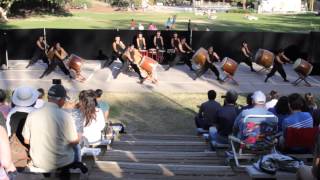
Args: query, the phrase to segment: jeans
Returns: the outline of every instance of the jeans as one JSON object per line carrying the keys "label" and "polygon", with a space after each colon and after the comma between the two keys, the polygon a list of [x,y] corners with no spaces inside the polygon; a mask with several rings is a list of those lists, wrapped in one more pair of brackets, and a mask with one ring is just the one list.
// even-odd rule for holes
{"label": "jeans", "polygon": [[228,141],[228,137],[224,137],[218,134],[218,132],[216,128],[214,127],[210,127],[209,132],[209,139],[212,141],[216,141],[218,143],[222,144],[226,144],[230,143]]}

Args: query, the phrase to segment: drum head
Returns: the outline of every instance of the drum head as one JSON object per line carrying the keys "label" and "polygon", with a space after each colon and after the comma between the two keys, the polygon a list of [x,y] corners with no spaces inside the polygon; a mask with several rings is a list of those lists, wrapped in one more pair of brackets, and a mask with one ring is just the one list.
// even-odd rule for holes
{"label": "drum head", "polygon": [[293,69],[296,69],[301,63],[302,59],[300,58],[299,58],[294,62],[293,67]]}

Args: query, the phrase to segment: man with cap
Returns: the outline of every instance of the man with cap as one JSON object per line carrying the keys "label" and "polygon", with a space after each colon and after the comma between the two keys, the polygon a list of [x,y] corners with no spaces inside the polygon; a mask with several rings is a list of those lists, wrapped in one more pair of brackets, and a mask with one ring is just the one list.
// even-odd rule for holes
{"label": "man with cap", "polygon": [[236,107],[236,102],[238,97],[238,93],[237,92],[233,90],[229,90],[226,94],[227,95],[221,97],[225,98],[224,100],[224,106],[217,111],[216,116],[216,126],[214,127],[210,127],[209,132],[210,138],[211,140],[221,144],[229,144],[228,137],[231,133],[232,135],[232,130],[235,119],[239,113],[239,110],[237,106]]}
{"label": "man with cap", "polygon": [[243,131],[244,125],[243,121],[246,116],[251,115],[273,115],[273,113],[272,113],[266,109],[265,105],[266,101],[266,97],[264,93],[260,91],[257,91],[253,93],[252,98],[253,104],[253,108],[248,109],[244,110],[236,117],[235,122],[233,128],[233,134],[240,138],[241,136],[241,132]]}
{"label": "man with cap", "polygon": [[69,114],[61,109],[65,103],[68,97],[65,89],[61,84],[56,84],[51,87],[48,92],[48,102],[41,108],[29,114],[23,130],[23,136],[26,144],[30,144],[30,156],[34,166],[38,167],[47,171],[51,171],[57,169],[61,169],[61,176],[66,179],[69,175],[69,168],[80,168],[83,173],[87,171],[86,167],[82,164],[78,162],[74,162],[75,158],[73,147],[79,143],[79,138],[77,134],[75,124],[70,114]]}
{"label": "man with cap", "polygon": [[221,107],[221,105],[217,102],[215,101],[216,97],[216,93],[214,90],[210,90],[209,92],[208,90],[208,101],[205,102],[201,104],[199,111],[196,117],[195,118],[195,122],[197,129],[197,130],[199,133],[203,133],[204,131],[208,131],[210,127],[216,123],[216,113]]}

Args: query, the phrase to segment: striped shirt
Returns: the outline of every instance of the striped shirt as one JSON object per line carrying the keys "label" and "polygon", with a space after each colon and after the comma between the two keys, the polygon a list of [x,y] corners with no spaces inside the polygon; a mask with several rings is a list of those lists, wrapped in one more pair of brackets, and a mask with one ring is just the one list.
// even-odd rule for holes
{"label": "striped shirt", "polygon": [[284,132],[287,127],[295,128],[312,128],[313,126],[313,119],[310,113],[308,112],[296,112],[290,115],[286,118],[283,121],[282,128]]}

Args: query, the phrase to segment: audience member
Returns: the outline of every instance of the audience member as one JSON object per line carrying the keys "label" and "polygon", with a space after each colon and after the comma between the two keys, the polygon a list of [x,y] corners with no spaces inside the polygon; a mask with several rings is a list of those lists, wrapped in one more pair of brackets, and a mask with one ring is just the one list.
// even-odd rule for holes
{"label": "audience member", "polygon": [[239,112],[239,110],[237,106],[236,107],[236,103],[238,96],[237,92],[236,92],[232,90],[228,91],[224,97],[225,98],[224,102],[224,106],[217,111],[216,118],[216,127],[210,127],[209,131],[210,139],[222,144],[229,144],[228,137],[231,133],[232,135],[232,130],[235,118],[236,118]]}
{"label": "audience member", "polygon": [[84,173],[88,169],[80,163],[75,163],[75,155],[73,147],[79,143],[79,139],[77,133],[75,125],[72,118],[68,113],[61,109],[65,103],[68,97],[65,89],[61,84],[56,84],[51,87],[48,92],[48,102],[41,108],[29,114],[23,131],[23,135],[26,144],[30,144],[30,156],[34,166],[49,171],[57,169],[61,169],[62,173],[61,174],[62,178],[70,177],[69,170],[71,167],[80,168]]}
{"label": "audience member", "polygon": [[268,109],[272,108],[277,104],[279,96],[277,92],[273,90],[269,93],[269,100],[266,104],[266,108]]}
{"label": "audience member", "polygon": [[240,111],[246,110],[247,109],[251,109],[253,107],[253,103],[252,98],[253,93],[249,93],[246,98],[246,104],[248,105],[243,106]]}
{"label": "audience member", "polygon": [[136,23],[134,19],[131,19],[130,28],[131,30],[135,30],[136,28]]}
{"label": "audience member", "polygon": [[139,23],[138,28],[138,30],[141,30],[139,31],[144,30],[144,25],[143,27],[142,23]]}
{"label": "audience member", "polygon": [[104,117],[107,122],[108,119],[110,106],[109,105],[106,101],[101,100],[101,95],[102,97],[103,91],[101,89],[97,89],[95,92],[96,94],[96,98],[98,105],[98,106],[102,111],[104,113]]}
{"label": "audience member", "polygon": [[282,126],[283,120],[289,116],[290,112],[288,102],[288,98],[287,96],[284,96],[280,97],[277,103],[274,107],[269,109],[270,113],[271,112],[278,117],[278,131],[281,132],[282,132]]}
{"label": "audience member", "polygon": [[172,24],[171,19],[171,17],[169,17],[166,22],[165,25],[165,27],[167,30],[171,29]]}
{"label": "audience member", "polygon": [[148,27],[148,30],[157,30],[157,28],[155,24],[151,23],[150,23]]}
{"label": "audience member", "polygon": [[0,111],[3,115],[5,119],[6,118],[10,110],[10,107],[7,103],[6,105],[6,91],[2,89],[0,89]]}
{"label": "audience member", "polygon": [[39,92],[39,96],[34,107],[38,109],[44,106],[45,101],[44,100],[44,95],[45,93],[43,88],[40,88],[36,90]]}
{"label": "audience member", "polygon": [[86,145],[87,144],[91,144],[96,143],[101,141],[101,132],[105,127],[105,120],[104,115],[101,109],[97,107],[96,95],[95,91],[91,90],[86,90],[88,91],[83,91],[79,96],[79,102],[76,106],[77,112],[80,114],[76,117],[82,117],[77,119],[76,120],[76,124],[80,124],[76,126],[83,126],[83,139]]}
{"label": "audience member", "polygon": [[243,122],[244,118],[249,115],[273,115],[271,112],[266,109],[265,105],[266,101],[266,97],[264,93],[260,91],[257,91],[253,93],[252,98],[253,106],[252,108],[243,110],[236,118],[235,121],[233,128],[233,134],[239,138],[243,137],[242,136],[243,131],[245,128],[245,126]]}
{"label": "audience member", "polygon": [[3,180],[7,180],[12,179],[14,178],[9,176],[13,175],[11,174],[16,172],[16,169],[13,163],[11,153],[8,136],[6,131],[5,128],[4,128],[0,126],[0,166],[0,179]]}
{"label": "audience member", "polygon": [[216,93],[214,90],[210,90],[209,92],[208,90],[208,99],[210,99],[202,104],[201,105],[199,111],[196,117],[195,118],[196,127],[201,131],[201,127],[204,130],[209,130],[209,126],[210,127],[215,124],[216,124],[216,113],[221,107],[221,105],[217,102],[215,101],[216,97]]}
{"label": "audience member", "polygon": [[300,95],[296,93],[289,95],[288,100],[289,104],[289,108],[291,112],[291,113],[288,117],[283,120],[282,129],[284,132],[285,133],[286,128],[290,127],[295,128],[312,128],[313,126],[313,119],[310,113],[308,112],[302,112],[303,107],[305,103],[303,97]]}
{"label": "audience member", "polygon": [[313,110],[317,109],[317,104],[315,103],[315,99],[312,93],[306,93],[305,96],[306,105],[307,105],[310,112],[314,111]]}

